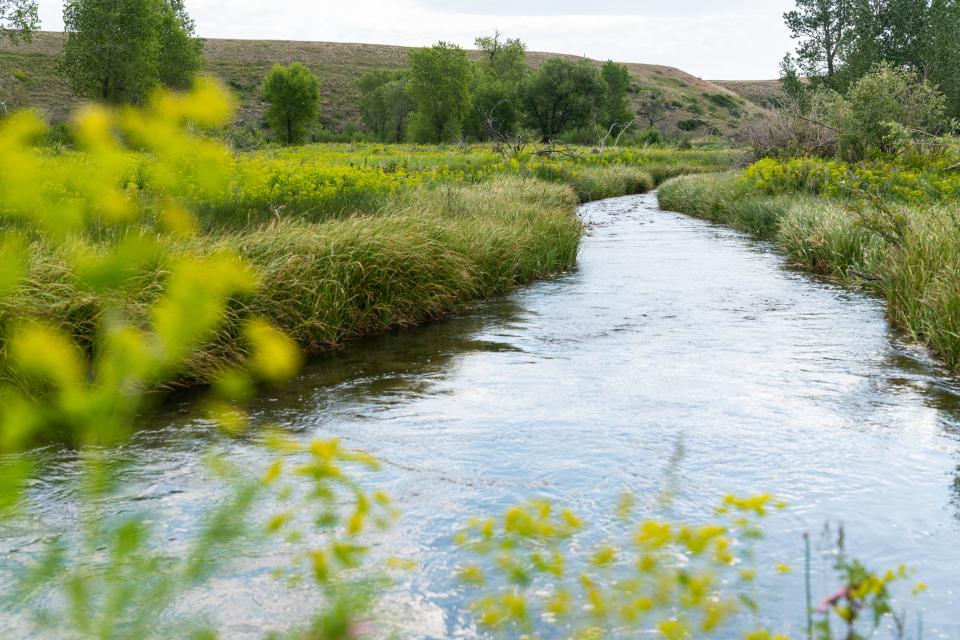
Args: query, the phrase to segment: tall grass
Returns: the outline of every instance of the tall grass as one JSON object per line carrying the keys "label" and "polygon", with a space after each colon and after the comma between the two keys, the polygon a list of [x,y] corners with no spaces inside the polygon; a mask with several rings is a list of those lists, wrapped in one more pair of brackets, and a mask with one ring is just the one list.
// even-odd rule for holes
{"label": "tall grass", "polygon": [[243,359],[246,349],[240,330],[245,317],[267,317],[309,354],[353,338],[428,320],[452,312],[468,301],[505,292],[522,283],[574,267],[583,227],[575,214],[576,199],[570,188],[534,180],[503,178],[480,185],[454,185],[411,192],[378,214],[319,223],[285,219],[255,229],[215,235],[200,235],[188,240],[162,240],[150,265],[128,282],[119,296],[113,291],[109,298],[78,286],[63,255],[75,248],[52,247],[38,240],[32,248],[31,276],[14,295],[0,301],[0,324],[9,325],[33,317],[64,328],[81,344],[91,344],[100,318],[119,307],[124,315],[142,319],[161,294],[169,255],[215,255],[224,250],[235,252],[260,274],[261,286],[252,295],[232,300],[226,323],[203,345],[195,350],[179,373],[180,381],[210,381],[218,371]]}
{"label": "tall grass", "polygon": [[931,347],[951,367],[960,371],[960,209],[956,203],[927,206],[900,204],[891,205],[816,197],[804,194],[768,196],[741,181],[735,172],[721,175],[687,176],[670,181],[659,189],[660,206],[726,224],[772,240],[800,267],[833,278],[849,286],[864,288],[884,297],[891,322],[914,339]]}
{"label": "tall grass", "polygon": [[[199,202],[200,218],[207,230],[240,229],[277,219],[302,219],[314,222],[340,218],[357,213],[373,213],[393,203],[401,195],[420,188],[456,184],[475,184],[501,177],[533,177],[569,185],[576,191],[581,202],[647,191],[671,176],[729,168],[737,155],[728,151],[686,151],[663,149],[618,149],[596,152],[588,148],[572,148],[557,155],[539,155],[529,149],[511,158],[495,153],[490,145],[479,145],[467,148],[396,145],[312,145],[295,149],[263,151],[241,154],[236,158],[230,190],[221,197]],[[140,182],[143,190],[151,191],[148,168],[138,171],[147,177]]]}

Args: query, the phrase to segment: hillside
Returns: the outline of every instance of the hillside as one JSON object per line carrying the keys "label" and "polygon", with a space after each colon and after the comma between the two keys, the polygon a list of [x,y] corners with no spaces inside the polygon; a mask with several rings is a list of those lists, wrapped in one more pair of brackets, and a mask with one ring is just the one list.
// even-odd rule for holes
{"label": "hillside", "polygon": [[[340,130],[348,123],[359,124],[356,81],[366,71],[378,68],[394,68],[404,65],[408,48],[384,45],[307,42],[207,39],[205,45],[207,70],[220,78],[237,93],[240,101],[239,120],[241,124],[259,124],[264,106],[259,97],[259,82],[272,64],[301,61],[322,78],[321,123],[333,130]],[[37,108],[53,121],[65,118],[81,101],[72,95],[66,82],[58,73],[56,59],[65,37],[62,33],[43,32],[36,35],[32,43],[14,46],[6,42],[0,43],[0,100],[10,109],[26,107]],[[724,134],[732,133],[743,115],[758,111],[757,106],[728,88],[695,77],[673,67],[628,63],[636,88],[657,88],[664,92],[671,104],[669,116],[663,125],[674,128],[679,121],[698,120]],[[557,54],[530,52],[529,63],[535,68]]]}
{"label": "hillside", "polygon": [[785,95],[780,80],[714,80],[713,83],[737,94],[747,100],[761,107],[768,108],[779,103]]}

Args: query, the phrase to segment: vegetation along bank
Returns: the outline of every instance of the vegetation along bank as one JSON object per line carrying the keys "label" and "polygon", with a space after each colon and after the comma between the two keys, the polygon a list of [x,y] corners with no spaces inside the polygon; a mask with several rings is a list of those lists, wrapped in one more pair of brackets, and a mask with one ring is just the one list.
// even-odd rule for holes
{"label": "vegetation along bank", "polygon": [[[80,344],[93,349],[93,337],[110,313],[147,322],[174,262],[186,255],[198,260],[229,254],[251,267],[261,286],[232,297],[224,321],[162,383],[206,382],[247,355],[241,327],[248,317],[264,317],[310,354],[350,339],[441,316],[476,298],[500,294],[521,283],[573,268],[583,228],[574,211],[578,202],[647,191],[672,174],[725,168],[736,154],[721,151],[615,150],[594,153],[590,149],[548,146],[512,154],[498,153],[489,144],[463,148],[366,145],[321,145],[235,154],[213,141],[176,130],[196,114],[184,112],[168,123],[172,107],[160,101],[147,110],[144,123],[122,123],[138,150],[117,147],[111,137],[110,111],[90,111],[81,117],[75,133],[83,149],[53,154],[27,145],[44,128],[29,115],[6,120],[0,138],[9,149],[2,188],[9,226],[39,211],[51,212],[41,232],[25,231],[29,276],[1,302],[0,319],[7,328],[30,318],[62,328]],[[214,84],[204,84],[192,96],[228,114],[229,102]],[[44,189],[22,189],[42,173]],[[101,286],[100,278],[121,280],[119,288]],[[196,210],[197,216],[178,215],[181,206]],[[62,214],[64,200],[76,209]],[[104,204],[115,208],[113,220]]]}
{"label": "vegetation along bank", "polygon": [[768,155],[743,171],[707,176],[685,176],[666,183],[658,193],[663,208],[723,222],[776,242],[798,266],[885,297],[892,322],[914,339],[930,346],[954,369],[960,368],[960,174],[960,145],[954,136],[927,132],[943,119],[944,99],[934,88],[910,73],[881,65],[852,86],[846,96],[833,92],[812,93],[806,118],[780,114],[758,136],[757,148],[767,147]]}

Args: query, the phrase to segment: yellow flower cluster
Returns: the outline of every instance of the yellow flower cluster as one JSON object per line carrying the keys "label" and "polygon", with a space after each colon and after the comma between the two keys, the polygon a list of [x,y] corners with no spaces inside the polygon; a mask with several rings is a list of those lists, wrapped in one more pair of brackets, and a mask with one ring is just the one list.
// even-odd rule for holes
{"label": "yellow flower cluster", "polygon": [[805,192],[837,198],[864,197],[889,199],[913,205],[924,205],[960,198],[960,174],[935,162],[924,164],[908,163],[893,159],[854,164],[837,161],[806,157],[782,161],[770,158],[763,159],[750,166],[743,175],[742,185],[773,195]]}
{"label": "yellow flower cluster", "polygon": [[[482,592],[472,605],[479,621],[488,628],[511,636],[528,637],[542,633],[552,636],[558,629],[572,629],[571,638],[603,637],[615,629],[654,630],[665,640],[708,636],[718,631],[740,613],[744,603],[753,601],[748,592],[757,570],[750,566],[749,544],[760,530],[757,518],[765,516],[767,507],[775,502],[769,495],[742,498],[729,495],[717,512],[727,516],[725,521],[695,525],[648,519],[630,525],[631,498],[621,501],[619,515],[633,532],[624,544],[587,544],[587,525],[572,512],[557,509],[547,501],[528,502],[508,509],[501,519],[473,519],[456,537],[456,542],[478,558],[460,570],[460,579],[466,585]],[[749,637],[779,638],[761,631]]]}

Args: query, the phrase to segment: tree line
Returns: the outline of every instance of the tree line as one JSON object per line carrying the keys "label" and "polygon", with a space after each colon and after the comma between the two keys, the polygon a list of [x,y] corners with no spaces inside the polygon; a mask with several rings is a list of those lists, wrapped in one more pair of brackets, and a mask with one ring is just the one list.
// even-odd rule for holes
{"label": "tree line", "polygon": [[805,155],[838,156],[851,162],[900,154],[905,149],[945,149],[945,136],[957,133],[960,114],[960,0],[797,0],[795,9],[784,14],[785,22],[798,46],[781,63],[784,100],[770,115],[743,124],[740,137],[760,156]]}
{"label": "tree line", "polygon": [[380,140],[390,142],[407,140],[423,143],[437,143],[463,139],[482,141],[509,138],[529,129],[545,141],[571,131],[588,129],[592,134],[618,133],[633,125],[636,114],[630,112],[628,94],[632,90],[630,74],[625,66],[609,61],[599,67],[588,59],[550,58],[534,71],[528,65],[526,45],[522,41],[494,35],[475,39],[480,58],[476,62],[459,46],[444,42],[409,52],[406,67],[396,70],[376,70],[366,73],[360,80],[360,109],[365,126]]}
{"label": "tree line", "polygon": [[[572,134],[579,141],[616,140],[629,130],[633,137],[656,143],[661,138],[656,126],[672,107],[661,92],[636,88],[626,67],[609,60],[601,66],[585,58],[559,57],[547,59],[535,70],[530,67],[524,42],[497,34],[476,38],[476,60],[459,46],[445,42],[410,51],[404,68],[372,70],[358,79],[359,109],[368,135],[385,142],[441,143],[461,140],[502,141],[532,134],[545,141]],[[202,41],[196,37],[194,23],[181,0],[66,0],[63,11],[66,39],[59,66],[77,96],[112,104],[140,104],[157,88],[187,89],[203,68]],[[300,62],[287,66],[275,65],[261,81],[261,95],[268,104],[264,119],[278,139],[290,144],[306,140],[317,122],[321,81]],[[0,37],[26,41],[39,26],[36,0],[0,0]],[[630,109],[629,93],[639,93],[639,109]]]}

